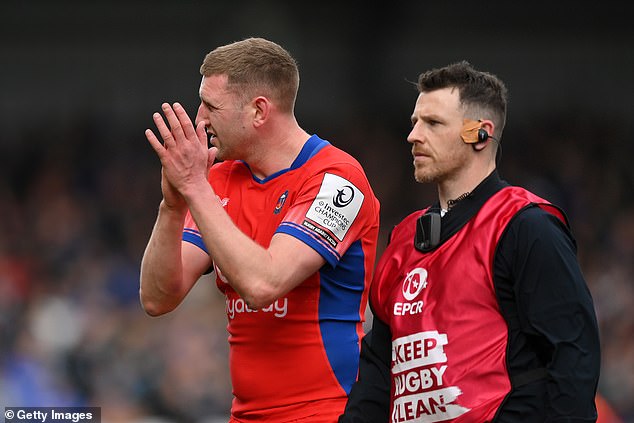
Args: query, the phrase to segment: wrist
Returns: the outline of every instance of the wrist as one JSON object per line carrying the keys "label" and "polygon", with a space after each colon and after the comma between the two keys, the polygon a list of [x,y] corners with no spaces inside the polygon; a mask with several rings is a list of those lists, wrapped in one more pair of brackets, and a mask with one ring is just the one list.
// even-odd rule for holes
{"label": "wrist", "polygon": [[172,216],[178,218],[184,218],[188,211],[187,204],[183,202],[183,204],[175,205],[169,203],[164,199],[162,199],[159,205],[159,214],[163,215]]}
{"label": "wrist", "polygon": [[195,182],[189,184],[181,190],[181,194],[186,202],[190,206],[200,199],[202,199],[208,196],[216,196],[210,184],[206,179],[202,179],[202,180]]}

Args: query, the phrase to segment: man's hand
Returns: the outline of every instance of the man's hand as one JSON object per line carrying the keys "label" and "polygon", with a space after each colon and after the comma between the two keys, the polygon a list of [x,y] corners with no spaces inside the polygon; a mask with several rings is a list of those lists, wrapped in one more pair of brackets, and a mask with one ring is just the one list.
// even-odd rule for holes
{"label": "man's hand", "polygon": [[204,122],[200,122],[195,129],[191,120],[184,109],[178,102],[172,106],[164,102],[162,109],[167,120],[167,124],[160,113],[154,113],[153,118],[163,143],[162,144],[152,130],[148,129],[145,132],[146,137],[157,154],[162,164],[162,191],[166,205],[172,208],[185,208],[187,195],[193,195],[196,191],[205,186],[209,189],[207,178],[209,168],[213,162],[217,150],[215,148],[207,149],[207,137]]}

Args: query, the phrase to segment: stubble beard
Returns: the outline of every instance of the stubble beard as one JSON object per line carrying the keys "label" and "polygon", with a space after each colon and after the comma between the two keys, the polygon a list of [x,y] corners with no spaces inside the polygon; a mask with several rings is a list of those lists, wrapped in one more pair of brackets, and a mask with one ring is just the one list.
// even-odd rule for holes
{"label": "stubble beard", "polygon": [[421,183],[431,183],[437,181],[440,173],[437,169],[433,169],[414,166],[414,178],[416,182]]}
{"label": "stubble beard", "polygon": [[236,156],[235,148],[227,144],[222,144],[220,143],[215,146],[218,150],[216,156],[217,160],[222,161],[232,160],[236,160],[241,159]]}
{"label": "stubble beard", "polygon": [[468,158],[467,156],[456,153],[446,160],[438,161],[424,165],[414,166],[414,177],[417,183],[438,183],[449,178],[453,178],[460,170],[462,168],[468,164]]}
{"label": "stubble beard", "polygon": [[216,146],[217,149],[216,158],[218,161],[222,161],[226,160],[226,150],[218,146]]}

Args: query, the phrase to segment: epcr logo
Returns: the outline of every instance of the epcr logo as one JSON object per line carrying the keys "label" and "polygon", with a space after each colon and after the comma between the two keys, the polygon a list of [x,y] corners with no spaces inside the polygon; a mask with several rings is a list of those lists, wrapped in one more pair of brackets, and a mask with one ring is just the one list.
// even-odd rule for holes
{"label": "epcr logo", "polygon": [[333,197],[333,201],[334,205],[340,208],[345,207],[353,201],[354,197],[354,189],[350,186],[347,185],[342,188],[337,190],[337,194]]}
{"label": "epcr logo", "polygon": [[428,272],[423,268],[415,268],[407,274],[404,281],[402,290],[404,298],[409,301],[410,301],[417,297],[420,292],[427,286],[427,280]]}

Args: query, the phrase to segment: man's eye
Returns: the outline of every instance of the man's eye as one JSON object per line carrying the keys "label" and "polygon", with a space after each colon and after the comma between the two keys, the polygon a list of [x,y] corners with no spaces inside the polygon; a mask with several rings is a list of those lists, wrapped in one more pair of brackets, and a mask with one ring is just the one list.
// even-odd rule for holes
{"label": "man's eye", "polygon": [[215,107],[211,104],[207,102],[203,102],[203,104],[209,111],[213,111],[216,110],[216,107]]}

